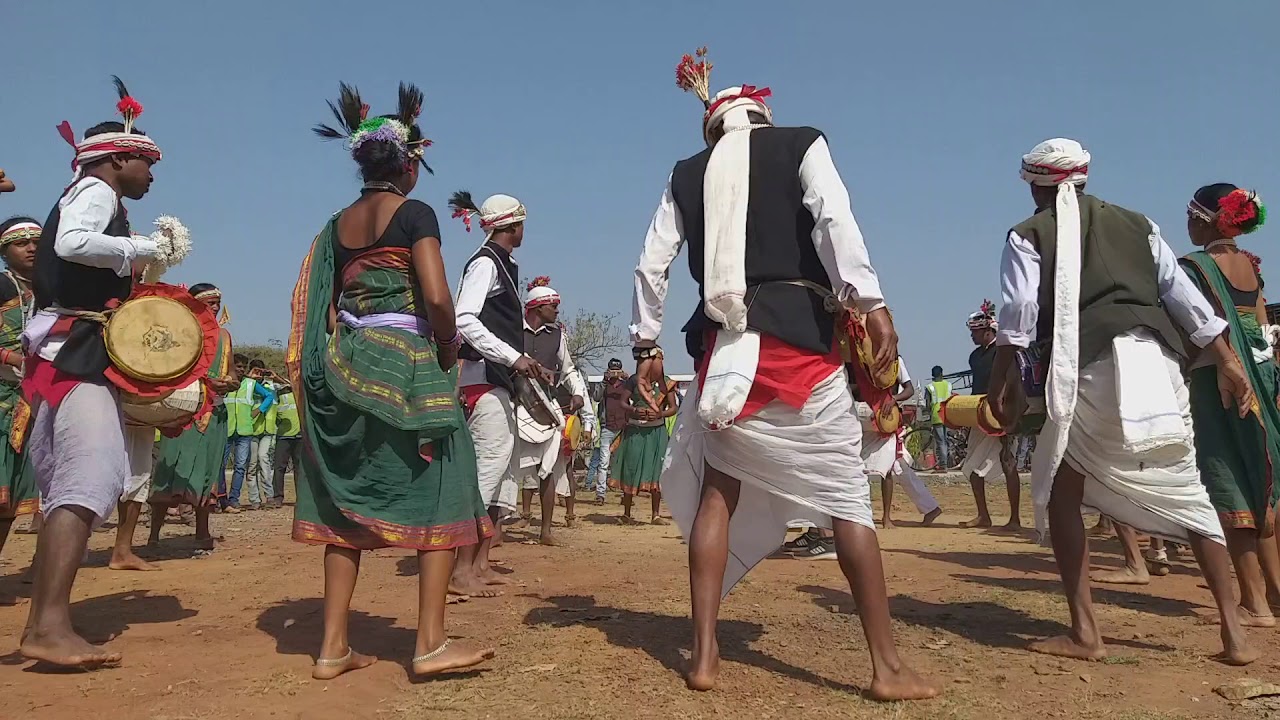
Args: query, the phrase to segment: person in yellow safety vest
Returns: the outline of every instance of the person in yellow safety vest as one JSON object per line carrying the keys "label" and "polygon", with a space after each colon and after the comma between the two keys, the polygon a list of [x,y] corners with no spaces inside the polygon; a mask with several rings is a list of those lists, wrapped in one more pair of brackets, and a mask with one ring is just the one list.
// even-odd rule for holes
{"label": "person in yellow safety vest", "polygon": [[263,479],[256,477],[263,470],[259,457],[259,438],[270,432],[273,438],[276,428],[275,391],[262,382],[264,365],[261,360],[254,359],[251,363],[245,355],[235,354],[234,359],[242,380],[239,388],[226,398],[228,413],[229,452],[233,452],[235,461],[231,491],[227,497],[223,512],[238,513],[241,489],[247,474],[249,478],[248,491],[251,509],[259,509],[261,505],[260,488],[269,487],[270,477]]}
{"label": "person in yellow safety vest", "polygon": [[301,444],[301,431],[297,405],[292,389],[287,383],[277,387],[278,396],[276,424],[277,428],[275,441],[273,495],[269,505],[274,508],[282,508],[284,503],[284,478],[287,466],[291,466],[296,478],[299,471]]}
{"label": "person in yellow safety vest", "polygon": [[952,386],[943,376],[943,370],[941,366],[933,366],[932,371],[932,382],[925,387],[926,404],[930,411],[930,422],[936,445],[936,461],[935,470],[939,472],[944,471],[950,467],[947,429],[942,423],[940,411],[942,404],[954,394]]}

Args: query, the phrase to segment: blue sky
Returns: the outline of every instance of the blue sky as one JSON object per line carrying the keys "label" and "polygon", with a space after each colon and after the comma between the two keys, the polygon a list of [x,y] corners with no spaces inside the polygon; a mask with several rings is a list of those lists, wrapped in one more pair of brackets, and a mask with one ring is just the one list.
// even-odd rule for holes
{"label": "blue sky", "polygon": [[[451,283],[481,236],[448,219],[445,201],[452,190],[515,194],[529,207],[525,246],[517,256],[524,275],[550,274],[569,314],[581,307],[630,319],[631,274],[650,218],[673,162],[700,150],[700,105],[673,85],[679,55],[709,44],[717,87],[743,82],[772,87],[776,121],[825,130],[898,323],[905,357],[917,377],[935,363],[960,370],[971,347],[963,320],[986,296],[998,300],[997,265],[1005,231],[1032,210],[1027,190],[1016,174],[1021,153],[1048,136],[1076,137],[1094,154],[1092,192],[1152,216],[1176,250],[1187,250],[1183,207],[1196,186],[1227,180],[1280,199],[1280,48],[1274,41],[1280,4],[1263,0],[1204,2],[1137,0],[1122,3],[938,2],[641,2],[250,2],[184,3],[133,0],[126,11],[111,3],[5,1],[0,163],[20,187],[0,200],[0,214],[46,215],[69,177],[69,151],[53,128],[65,118],[79,131],[114,114],[110,74],[120,74],[147,110],[139,123],[166,151],[150,195],[130,209],[136,227],[171,213],[191,227],[196,250],[168,280],[223,286],[239,343],[287,337],[289,297],[301,258],[328,215],[351,201],[358,187],[354,166],[339,144],[322,142],[310,133],[342,79],[357,84],[376,112],[389,112],[400,79],[425,89],[424,130],[436,143],[427,156],[435,171],[414,193],[440,213]],[[683,257],[674,268],[666,343],[672,372],[689,369],[677,330],[696,298]],[[1267,260],[1269,227],[1248,241]]]}

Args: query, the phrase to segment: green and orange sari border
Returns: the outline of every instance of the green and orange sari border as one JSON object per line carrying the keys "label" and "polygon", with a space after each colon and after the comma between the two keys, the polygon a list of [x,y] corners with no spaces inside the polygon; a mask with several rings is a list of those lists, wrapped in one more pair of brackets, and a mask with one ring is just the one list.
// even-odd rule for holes
{"label": "green and orange sari border", "polygon": [[440,525],[420,527],[401,525],[362,516],[342,508],[342,514],[357,525],[351,528],[333,528],[323,524],[300,519],[295,516],[292,529],[292,540],[308,544],[333,545],[358,550],[369,550],[390,547],[409,549],[425,552],[449,550],[476,544],[494,535],[494,526],[487,515]]}

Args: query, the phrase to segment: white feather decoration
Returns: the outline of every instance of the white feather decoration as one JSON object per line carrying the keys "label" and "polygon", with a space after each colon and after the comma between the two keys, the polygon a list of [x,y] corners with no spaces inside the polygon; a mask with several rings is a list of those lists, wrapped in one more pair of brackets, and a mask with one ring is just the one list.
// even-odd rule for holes
{"label": "white feather decoration", "polygon": [[144,283],[156,283],[166,270],[180,264],[190,252],[192,247],[189,230],[176,218],[171,216],[161,216],[153,222],[158,229],[149,238],[158,245],[158,252],[153,262],[149,263],[143,270],[142,279]]}

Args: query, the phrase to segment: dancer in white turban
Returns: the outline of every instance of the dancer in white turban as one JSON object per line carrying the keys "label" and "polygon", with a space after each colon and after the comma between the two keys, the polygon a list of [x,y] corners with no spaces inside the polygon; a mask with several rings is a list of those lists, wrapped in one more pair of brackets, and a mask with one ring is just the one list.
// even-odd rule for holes
{"label": "dancer in white turban", "polygon": [[1048,415],[1033,461],[1033,492],[1037,529],[1049,532],[1071,613],[1071,633],[1031,645],[1036,652],[1082,659],[1104,658],[1106,650],[1092,611],[1087,540],[1081,514],[1083,505],[1148,534],[1191,544],[1221,614],[1224,662],[1243,666],[1259,655],[1248,645],[1236,614],[1223,531],[1197,470],[1188,392],[1182,377],[1183,344],[1174,322],[1186,332],[1198,350],[1217,364],[1223,402],[1247,409],[1253,400],[1250,387],[1224,333],[1226,326],[1183,272],[1153,222],[1141,215],[1082,193],[1091,156],[1076,141],[1055,138],[1040,144],[1022,159],[1022,177],[1029,182],[1038,213],[1010,230],[1002,259],[999,345],[989,395],[994,413],[1007,427],[1013,419],[1010,376],[1018,348],[1047,342],[1042,355],[1049,362],[1046,400]]}
{"label": "dancer in white turban", "polygon": [[702,129],[708,148],[676,165],[651,224],[637,270],[632,341],[641,364],[661,333],[670,266],[686,243],[702,300],[683,329],[699,370],[672,434],[660,487],[689,547],[694,636],[687,685],[694,690],[714,688],[720,664],[715,628],[721,600],[747,571],[782,544],[789,519],[802,519],[834,530],[840,565],[850,583],[873,662],[870,695],[882,701],[934,697],[939,690],[906,666],[895,649],[867,479],[860,453],[862,433],[833,331],[844,305],[862,311],[875,353],[874,368],[887,375],[897,360],[897,337],[843,185],[821,132],[810,127],[773,128],[767,88],[737,85],[709,98],[704,50],[683,59],[676,72],[682,88],[696,92],[706,107]]}
{"label": "dancer in white turban", "polygon": [[[989,528],[993,525],[986,497],[986,479],[998,469],[1003,472],[1010,509],[1010,518],[1001,530],[1015,532],[1021,529],[1020,505],[1021,481],[1018,475],[1013,450],[1013,436],[991,436],[974,427],[969,432],[968,451],[960,473],[968,478],[974,495],[977,515],[974,520],[959,523],[961,527]],[[979,396],[988,392],[997,347],[996,338],[999,327],[994,304],[985,299],[979,311],[970,315],[967,322],[975,348],[968,359],[972,376],[971,394]]]}

